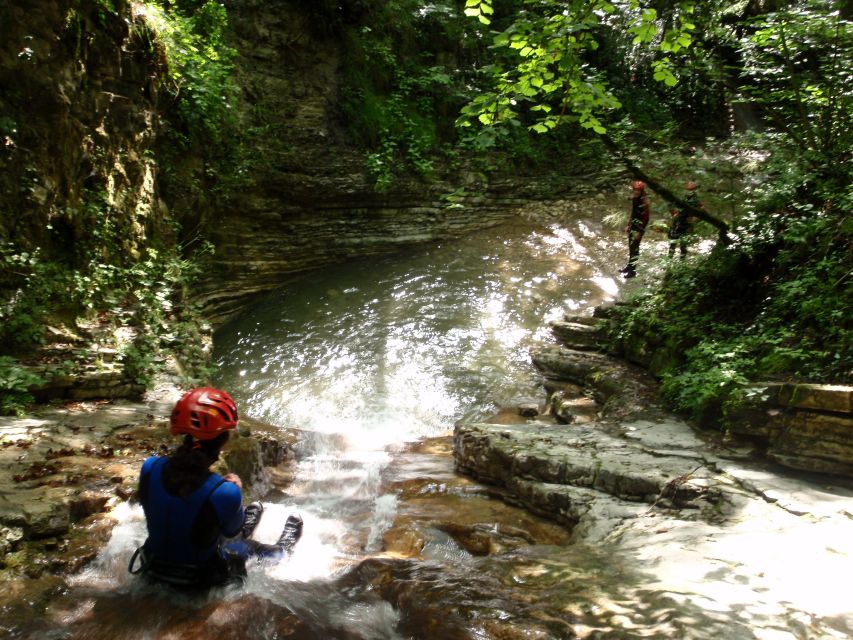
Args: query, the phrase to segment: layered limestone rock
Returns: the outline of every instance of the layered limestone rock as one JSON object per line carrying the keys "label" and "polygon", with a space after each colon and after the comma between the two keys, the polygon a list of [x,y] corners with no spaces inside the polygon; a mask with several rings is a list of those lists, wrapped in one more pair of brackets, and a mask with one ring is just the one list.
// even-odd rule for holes
{"label": "layered limestone rock", "polygon": [[[214,220],[202,226],[217,248],[211,269],[199,288],[199,297],[212,321],[220,323],[254,295],[279,287],[289,275],[358,256],[388,253],[415,244],[456,236],[495,225],[507,219],[524,199],[510,184],[489,184],[482,174],[462,173],[445,182],[401,178],[386,192],[378,193],[366,168],[365,151],[348,145],[342,134],[337,105],[341,56],[341,40],[322,36],[296,3],[259,1],[236,3],[229,11],[233,32],[233,44],[238,52],[236,77],[243,96],[242,129],[269,131],[254,141],[253,166],[248,185],[224,209],[210,201],[177,203],[180,209],[215,209]],[[483,195],[458,197],[452,205],[442,197],[463,187]]]}
{"label": "layered limestone rock", "polygon": [[[824,580],[826,575],[853,570],[852,487],[817,476],[788,477],[754,457],[755,450],[695,431],[686,423],[664,412],[636,387],[655,384],[643,370],[593,354],[554,347],[535,350],[534,360],[542,371],[563,376],[549,380],[550,388],[562,387],[565,398],[585,393],[571,381],[606,382],[594,392],[605,401],[593,419],[555,425],[548,414],[517,424],[457,424],[454,433],[454,454],[457,470],[498,487],[495,495],[563,524],[572,531],[572,546],[576,555],[608,556],[608,566],[617,567],[633,610],[671,611],[669,622],[644,620],[641,613],[612,623],[620,632],[636,623],[662,637],[678,636],[679,620],[703,621],[690,629],[695,638],[742,637],[785,629],[781,636],[848,634],[853,628],[847,597]],[[597,620],[587,630],[608,628],[607,624]],[[622,397],[629,403],[620,410],[613,405]],[[806,621],[791,633],[791,620]]]}
{"label": "layered limestone rock", "polygon": [[601,522],[633,517],[653,505],[713,511],[730,483],[700,451],[707,446],[682,422],[669,419],[658,428],[662,413],[654,401],[654,380],[642,371],[603,355],[544,345],[533,351],[533,362],[549,379],[549,389],[559,389],[561,402],[582,399],[587,392],[600,402],[593,416],[589,405],[575,404],[586,408],[568,424],[553,424],[553,411],[522,424],[458,424],[454,433],[454,455],[459,471],[505,488],[527,508],[585,532],[600,531]]}
{"label": "layered limestone rock", "polygon": [[602,350],[605,345],[601,330],[601,321],[597,318],[585,316],[570,316],[563,320],[555,321],[550,324],[553,333],[561,344],[579,350]]}
{"label": "layered limestone rock", "polygon": [[[727,406],[722,426],[733,434],[754,439],[772,461],[794,469],[853,476],[853,387],[846,385],[828,385],[803,382],[758,382],[741,389],[745,401]],[[546,379],[546,387],[551,391],[559,391],[561,385],[569,382],[586,386],[601,403],[613,398],[613,404],[623,408],[637,406],[636,397],[632,402],[630,390],[634,387],[629,379],[622,376],[612,360],[602,354],[590,352],[602,349],[606,342],[603,334],[607,327],[607,309],[598,309],[595,317],[571,316],[551,324],[553,334],[562,346],[544,345],[533,351],[532,361]],[[652,372],[667,356],[662,354],[666,349],[655,350],[652,341],[627,351],[628,360]],[[555,404],[555,414],[562,410]]]}
{"label": "layered limestone rock", "polygon": [[824,385],[801,383],[779,383],[770,382],[752,384],[748,390],[750,400],[727,414],[727,425],[734,434],[758,438],[766,447],[768,456],[779,463],[792,468],[853,476],[853,387],[844,385]]}

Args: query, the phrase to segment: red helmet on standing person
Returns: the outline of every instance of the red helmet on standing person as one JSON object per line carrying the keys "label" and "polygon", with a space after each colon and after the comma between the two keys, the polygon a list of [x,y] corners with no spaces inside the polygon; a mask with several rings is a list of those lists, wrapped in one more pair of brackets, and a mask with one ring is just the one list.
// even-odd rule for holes
{"label": "red helmet on standing person", "polygon": [[643,181],[638,180],[631,182],[631,188],[637,190],[644,190],[646,185]]}
{"label": "red helmet on standing person", "polygon": [[699,185],[696,182],[692,181],[688,181],[685,187],[687,191],[692,191],[697,189]]}
{"label": "red helmet on standing person", "polygon": [[233,429],[237,426],[238,416],[236,404],[228,393],[214,388],[206,387],[200,387],[188,392],[178,400],[172,412],[170,422],[172,435],[187,434],[199,440],[210,440],[229,430]]}

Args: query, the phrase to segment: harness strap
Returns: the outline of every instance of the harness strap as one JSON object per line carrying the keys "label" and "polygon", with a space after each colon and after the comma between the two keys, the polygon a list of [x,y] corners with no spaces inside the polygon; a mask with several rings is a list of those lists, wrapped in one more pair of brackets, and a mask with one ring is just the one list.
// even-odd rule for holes
{"label": "harness strap", "polygon": [[[137,575],[141,573],[149,567],[149,563],[144,553],[142,545],[134,551],[128,564],[128,570],[130,574]],[[138,558],[140,563],[138,568],[134,569],[134,565]]]}

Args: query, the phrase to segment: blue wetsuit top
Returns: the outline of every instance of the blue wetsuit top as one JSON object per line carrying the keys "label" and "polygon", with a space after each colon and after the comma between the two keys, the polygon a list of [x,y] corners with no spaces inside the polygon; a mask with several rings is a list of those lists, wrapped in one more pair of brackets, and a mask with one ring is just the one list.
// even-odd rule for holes
{"label": "blue wetsuit top", "polygon": [[240,531],[244,518],[240,488],[235,484],[224,480],[220,475],[212,472],[200,487],[186,497],[171,494],[165,488],[162,478],[162,472],[167,462],[168,457],[150,457],[143,463],[140,476],[140,496],[148,527],[148,537],[144,545],[145,555],[159,562],[200,567],[221,561],[223,554],[220,545],[223,537],[233,537]]}

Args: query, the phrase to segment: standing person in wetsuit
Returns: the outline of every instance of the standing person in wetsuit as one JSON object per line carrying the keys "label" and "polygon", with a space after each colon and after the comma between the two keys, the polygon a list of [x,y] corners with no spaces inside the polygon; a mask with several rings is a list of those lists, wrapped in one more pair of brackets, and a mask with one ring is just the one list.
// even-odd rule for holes
{"label": "standing person in wetsuit", "polygon": [[[675,252],[676,244],[680,246],[680,256],[683,260],[687,254],[687,236],[690,234],[693,217],[686,211],[673,208],[670,212],[672,216],[671,226],[668,235],[670,240],[669,251],[669,257],[672,258]],[[697,192],[698,184],[693,181],[689,181],[685,188],[687,192],[683,200],[694,208],[703,208]]]}
{"label": "standing person in wetsuit", "polygon": [[635,277],[640,244],[650,217],[650,203],[645,191],[645,183],[638,180],[631,183],[632,195],[630,216],[627,228],[629,255],[628,263],[620,271],[626,279]]}
{"label": "standing person in wetsuit", "polygon": [[260,502],[254,502],[243,509],[240,477],[232,473],[222,476],[208,469],[217,459],[238,421],[236,404],[228,393],[205,386],[188,392],[176,404],[170,418],[171,434],[184,436],[183,442],[171,455],[147,458],[141,469],[138,493],[146,518],[148,537],[130,561],[129,571],[176,586],[204,588],[243,578],[246,574],[245,564],[248,557],[279,559],[290,552],[301,536],[303,523],[298,515],[290,514],[276,545],[263,544],[250,538],[264,511]]}

